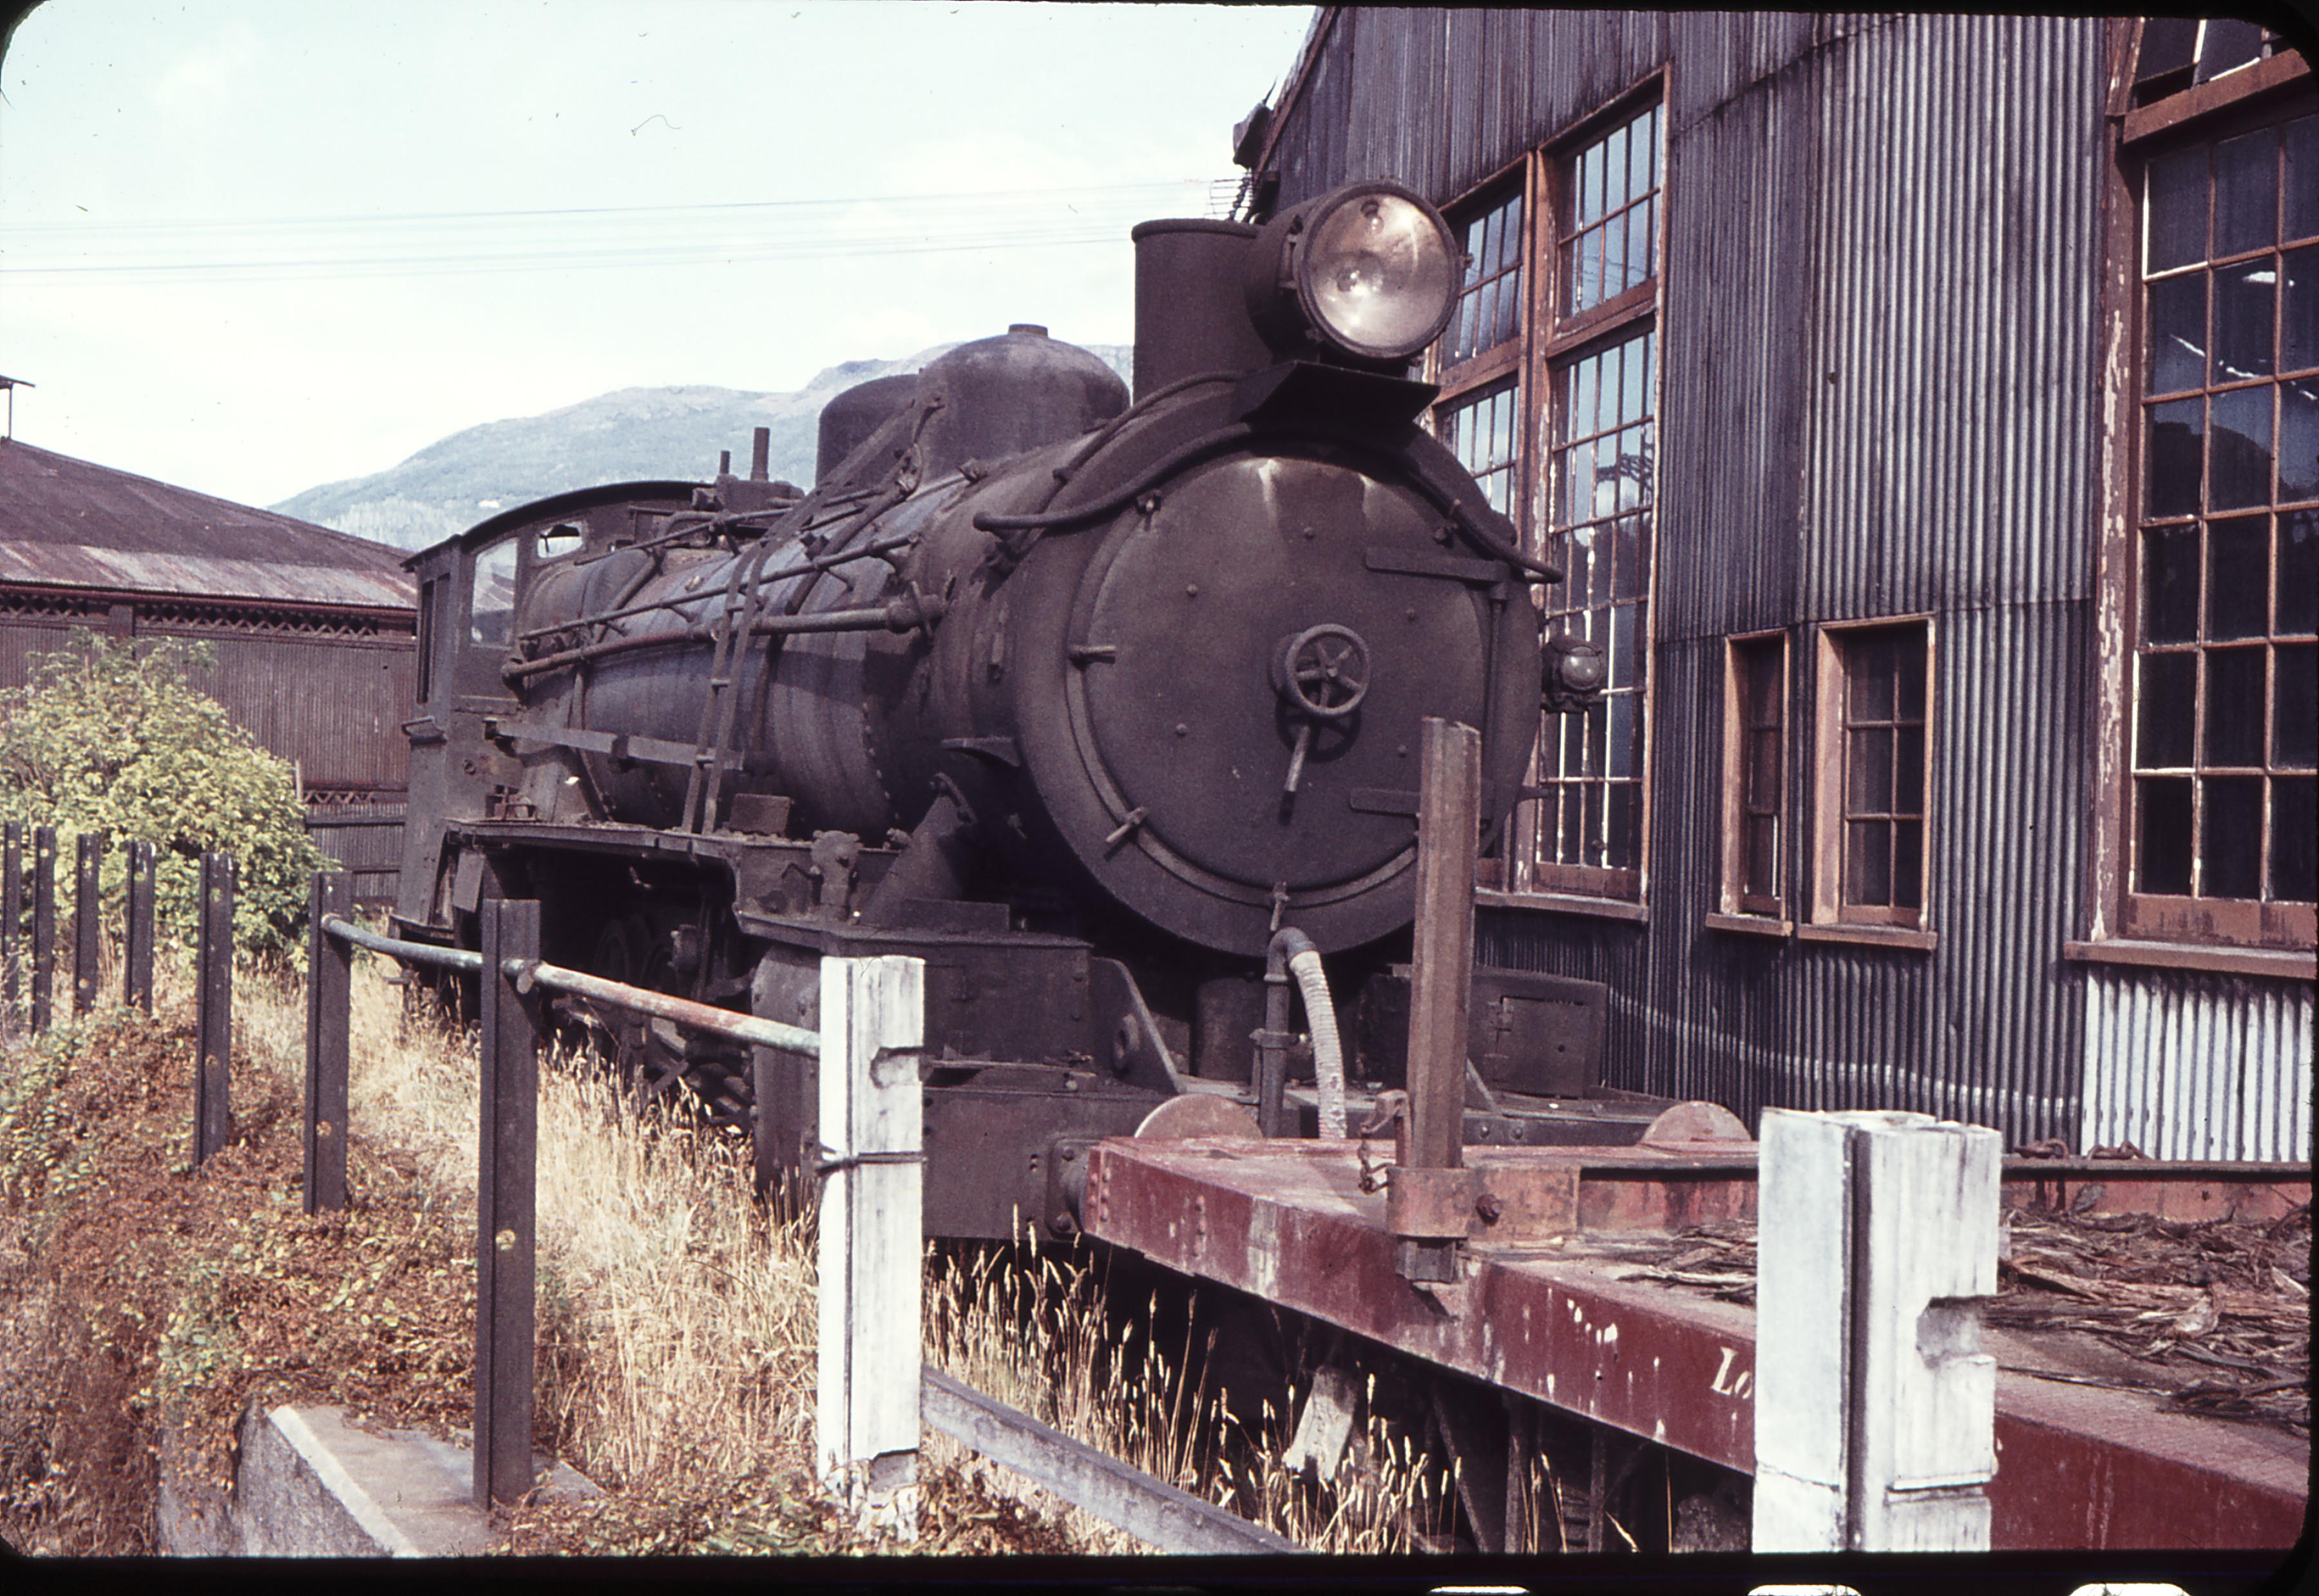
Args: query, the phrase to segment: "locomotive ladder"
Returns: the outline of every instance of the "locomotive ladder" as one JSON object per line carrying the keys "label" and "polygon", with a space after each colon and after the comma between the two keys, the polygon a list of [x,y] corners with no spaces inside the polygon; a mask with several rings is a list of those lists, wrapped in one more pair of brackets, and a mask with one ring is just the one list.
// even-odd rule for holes
{"label": "locomotive ladder", "polygon": [[[746,556],[735,562],[717,625],[715,653],[679,829],[699,834],[713,829],[737,703],[737,674],[763,606],[762,572],[780,528],[799,516],[794,511],[763,533]],[[918,440],[931,417],[945,404],[942,394],[922,397],[910,437],[882,489],[829,537],[826,547],[841,551],[858,535],[916,491],[919,476]],[[804,578],[789,608],[794,614],[810,592],[821,562],[816,561],[782,574]],[[802,511],[817,502],[817,491],[798,507]]]}
{"label": "locomotive ladder", "polygon": [[746,555],[734,562],[717,625],[712,664],[679,829],[702,834],[713,828],[725,761],[725,750],[735,719],[733,688],[763,600],[762,567],[772,551],[773,538],[770,531],[757,539]]}

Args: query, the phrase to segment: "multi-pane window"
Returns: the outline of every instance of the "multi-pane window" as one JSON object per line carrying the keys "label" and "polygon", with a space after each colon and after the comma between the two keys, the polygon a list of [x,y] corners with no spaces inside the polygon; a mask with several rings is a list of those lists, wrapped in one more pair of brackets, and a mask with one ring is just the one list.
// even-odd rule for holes
{"label": "multi-pane window", "polygon": [[2252,64],[2278,49],[2279,41],[2256,23],[2225,17],[2211,18],[2170,17],[2148,19],[2142,27],[2136,62],[2134,94],[2135,104],[2146,104]]}
{"label": "multi-pane window", "polygon": [[1728,646],[1723,906],[1725,912],[1778,917],[1784,907],[1782,876],[1785,839],[1786,692],[1786,646],[1783,636],[1733,640]]}
{"label": "multi-pane window", "polygon": [[1509,851],[1509,887],[1633,899],[1640,894],[1646,816],[1645,774],[1656,391],[1656,287],[1662,212],[1662,115],[1656,103],[1638,97],[1603,113],[1448,211],[1466,257],[1459,301],[1431,365],[1443,389],[1432,412],[1436,431],[1535,551],[1566,571],[1566,581],[1533,591],[1548,629],[1593,640],[1604,651],[1610,677],[1601,700],[1583,714],[1545,716],[1530,786],[1537,797],[1522,807]]}
{"label": "multi-pane window", "polygon": [[1555,373],[1553,483],[1545,557],[1566,572],[1563,583],[1545,590],[1548,629],[1586,637],[1603,650],[1609,665],[1604,694],[1585,714],[1548,717],[1538,755],[1538,786],[1545,790],[1536,843],[1539,862],[1597,870],[1634,871],[1640,865],[1645,690],[1652,521],[1656,334],[1647,332],[1572,360]]}
{"label": "multi-pane window", "polygon": [[1641,286],[1654,277],[1659,163],[1660,108],[1655,104],[1577,153],[1571,164],[1559,253],[1563,318],[1574,317]]}
{"label": "multi-pane window", "polygon": [[1814,730],[1810,919],[1815,924],[1881,927],[1913,935],[1926,931],[1927,771],[1932,710],[1929,684],[1933,638],[1929,621],[1910,620],[1827,627],[1819,632]]}
{"label": "multi-pane window", "polygon": [[1457,224],[1466,261],[1457,308],[1437,353],[1446,394],[1435,409],[1436,433],[1484,486],[1491,508],[1511,517],[1518,513],[1526,429],[1520,363],[1523,321],[1523,200],[1520,187],[1501,193],[1460,213]]}
{"label": "multi-pane window", "polygon": [[1842,759],[1839,918],[1915,924],[1922,906],[1926,746],[1926,630],[1921,625],[1849,632],[1836,641],[1840,679],[1839,739]]}
{"label": "multi-pane window", "polygon": [[1515,477],[1521,426],[1518,379],[1509,378],[1438,410],[1438,426],[1442,441],[1482,486],[1492,509],[1511,516],[1515,507]]}
{"label": "multi-pane window", "polygon": [[2140,247],[2142,466],[2134,569],[2127,929],[2159,934],[2272,935],[2267,906],[2314,901],[2314,743],[2319,743],[2319,645],[2313,641],[2319,581],[2319,115],[2308,115],[2167,150],[2143,167]]}
{"label": "multi-pane window", "polygon": [[1442,353],[1442,366],[1451,368],[1519,337],[1521,331],[1522,196],[1518,191],[1469,215],[1461,227],[1466,266],[1459,298]]}

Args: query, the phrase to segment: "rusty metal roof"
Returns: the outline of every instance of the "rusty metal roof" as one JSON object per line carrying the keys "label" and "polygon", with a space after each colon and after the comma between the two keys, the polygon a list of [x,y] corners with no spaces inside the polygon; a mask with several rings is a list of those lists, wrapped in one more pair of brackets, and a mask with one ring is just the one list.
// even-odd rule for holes
{"label": "rusty metal roof", "polygon": [[256,599],[293,605],[413,609],[415,586],[401,567],[402,552],[283,515],[239,504],[9,440],[0,442],[0,582],[209,598]]}

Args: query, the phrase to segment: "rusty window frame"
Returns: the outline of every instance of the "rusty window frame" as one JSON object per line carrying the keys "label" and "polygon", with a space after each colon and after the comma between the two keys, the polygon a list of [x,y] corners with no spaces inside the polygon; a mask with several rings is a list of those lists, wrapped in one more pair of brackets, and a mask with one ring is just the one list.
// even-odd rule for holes
{"label": "rusty window frame", "polygon": [[[1529,384],[1526,377],[1524,354],[1536,315],[1533,228],[1535,215],[1533,157],[1526,155],[1484,178],[1443,210],[1464,250],[1473,229],[1511,208],[1511,259],[1498,270],[1483,269],[1463,286],[1448,328],[1428,351],[1425,365],[1439,390],[1427,418],[1436,435],[1491,491],[1491,505],[1520,524],[1528,494],[1531,430],[1528,423]],[[1477,303],[1510,277],[1515,302],[1510,335],[1457,359],[1467,304]],[[1501,430],[1498,401],[1509,394],[1511,432]],[[1489,430],[1478,436],[1469,423],[1479,412]],[[1487,240],[1494,244],[1501,235],[1491,230]]]}
{"label": "rusty window frame", "polygon": [[[1460,237],[1475,214],[1520,194],[1520,319],[1518,335],[1452,363],[1457,323],[1428,353],[1424,372],[1441,390],[1427,416],[1430,426],[1487,485],[1501,490],[1526,547],[1552,555],[1548,481],[1553,453],[1574,446],[1555,430],[1565,410],[1554,394],[1574,367],[1647,332],[1652,340],[1643,421],[1647,432],[1647,484],[1638,510],[1648,521],[1641,540],[1650,546],[1656,537],[1656,446],[1661,383],[1656,336],[1666,225],[1665,67],[1657,68],[1542,145],[1488,175],[1443,208]],[[1573,167],[1640,115],[1652,134],[1647,185],[1620,208],[1645,203],[1651,271],[1611,301],[1562,316],[1555,268],[1566,241],[1585,230],[1563,226]],[[1635,856],[1620,868],[1538,860],[1543,799],[1519,802],[1509,832],[1505,886],[1516,895],[1544,898],[1556,895],[1571,909],[1630,918],[1641,896],[1649,858],[1648,732],[1656,679],[1650,668],[1649,579],[1646,574],[1638,603],[1625,605],[1636,617],[1639,686],[1630,694],[1639,727],[1631,772]],[[1510,451],[1481,452],[1465,420],[1506,394],[1513,405]],[[1555,604],[1557,590],[1532,586],[1531,600],[1550,620],[1582,607]],[[1542,716],[1541,741],[1567,735],[1561,716]],[[1534,789],[1557,780],[1535,754],[1528,779]],[[1643,571],[1655,567],[1655,547],[1645,546]]]}
{"label": "rusty window frame", "polygon": [[[1630,681],[1614,678],[1603,702],[1582,716],[1545,716],[1528,783],[1546,795],[1524,804],[1516,831],[1519,888],[1592,897],[1639,901],[1648,868],[1654,672],[1652,614],[1657,518],[1657,440],[1663,375],[1657,346],[1667,195],[1665,76],[1656,73],[1540,149],[1538,164],[1539,242],[1550,237],[1554,270],[1533,272],[1541,309],[1532,343],[1534,434],[1541,439],[1528,537],[1547,559],[1573,570],[1562,586],[1532,591],[1546,622],[1593,636],[1599,610],[1606,650],[1624,611],[1635,665]],[[1648,273],[1611,297],[1573,307],[1565,260],[1586,238],[1639,207],[1647,221]],[[1601,514],[1575,514],[1566,474],[1580,447],[1630,427],[1640,428],[1642,466],[1636,501]],[[1611,351],[1644,360],[1640,411],[1574,432],[1573,411],[1584,399],[1579,376]],[[1596,216],[1583,210],[1577,190],[1596,151],[1623,148],[1633,173],[1631,130],[1639,123],[1651,139],[1644,183]],[[1637,568],[1631,592],[1622,593],[1619,555],[1613,553],[1610,597],[1599,604],[1578,593],[1575,539],[1608,531],[1613,551],[1624,536]],[[1609,747],[1614,699],[1632,704],[1631,768],[1614,778]],[[1608,859],[1614,785],[1631,807],[1632,853],[1617,864]],[[1569,807],[1579,804],[1575,859]],[[1584,807],[1594,788],[1602,789],[1599,813]]]}
{"label": "rusty window frame", "polygon": [[[2113,350],[2102,567],[2103,666],[2092,934],[2096,945],[2113,939],[2179,946],[2310,951],[2315,943],[2314,904],[2280,896],[2280,850],[2310,843],[2294,803],[2309,809],[2314,775],[2305,752],[2282,750],[2281,685],[2307,695],[2312,655],[2307,617],[2290,622],[2277,608],[2288,591],[2281,568],[2296,533],[2319,537],[2319,498],[2284,495],[2278,478],[2258,504],[2214,504],[2212,462],[2202,454],[2194,504],[2183,508],[2154,500],[2152,429],[2161,408],[2198,407],[2201,442],[2213,437],[2213,399],[2269,390],[2273,472],[2289,388],[2319,385],[2319,367],[2282,361],[2287,258],[2319,259],[2308,230],[2216,255],[2210,232],[2195,260],[2152,267],[2147,253],[2152,170],[2198,150],[2211,230],[2215,152],[2227,142],[2319,113],[2309,72],[2293,55],[2274,55],[2133,109],[2122,119],[2111,189],[2108,333]],[[2271,372],[2217,377],[2214,331],[2221,282],[2259,276],[2268,262],[2272,322]],[[2260,563],[2269,591],[2260,628],[2213,625],[2218,536],[2245,537],[2251,526],[2264,544]],[[2206,889],[2217,858],[2213,797],[2241,800],[2256,798],[2251,829],[2256,843],[2252,895],[2223,897]],[[2199,300],[2202,370],[2193,385],[2162,379],[2151,341],[2165,316],[2153,311],[2154,289]],[[2257,748],[2220,748],[2209,741],[2218,672],[2260,654]],[[2115,37],[2118,104],[2138,68],[2139,33],[2129,23]],[[2150,587],[2161,542],[2186,552],[2158,568],[2196,585],[2183,604]],[[2188,736],[2159,722],[2157,690],[2179,699],[2187,676]],[[2152,814],[2154,797],[2177,810],[2187,794],[2189,815]],[[2190,880],[2161,842],[2183,843]],[[2272,191],[2283,230],[2287,185],[2275,179]]]}
{"label": "rusty window frame", "polygon": [[1788,784],[1791,708],[1787,634],[1782,630],[1728,637],[1725,644],[1723,803],[1721,829],[1720,911],[1726,915],[1782,921],[1788,903],[1786,882],[1792,843],[1794,806]]}
{"label": "rusty window frame", "polygon": [[[1811,924],[1925,931],[1931,889],[1933,732],[1936,721],[1934,620],[1928,614],[1822,626],[1818,631],[1814,717]],[[1866,681],[1872,648],[1897,645],[1903,663],[1911,661],[1920,688],[1913,709],[1896,691],[1894,706],[1881,711],[1855,689]],[[1880,824],[1886,827],[1881,857],[1889,870],[1888,885],[1879,902],[1868,864]],[[1910,850],[1900,841],[1914,825],[1914,881],[1903,891],[1901,866]],[[1886,801],[1878,803],[1872,785],[1880,767],[1889,785]],[[1914,759],[1915,803],[1906,803],[1904,771]],[[1887,762],[1875,757],[1880,744],[1892,750]]]}

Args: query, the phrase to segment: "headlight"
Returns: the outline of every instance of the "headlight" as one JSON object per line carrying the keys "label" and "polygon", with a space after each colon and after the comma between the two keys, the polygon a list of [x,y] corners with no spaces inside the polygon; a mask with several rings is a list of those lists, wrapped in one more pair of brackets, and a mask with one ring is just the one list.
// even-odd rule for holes
{"label": "headlight", "polygon": [[1599,645],[1563,630],[1547,639],[1542,660],[1542,702],[1546,710],[1568,713],[1590,708],[1599,699],[1607,679],[1607,661]]}
{"label": "headlight", "polygon": [[1309,335],[1363,360],[1403,361],[1425,348],[1445,327],[1454,307],[1460,274],[1460,257],[1448,226],[1431,206],[1397,183],[1374,182],[1353,185],[1293,208],[1268,222],[1252,247],[1249,309],[1259,329],[1277,350],[1291,354]]}
{"label": "headlight", "polygon": [[1454,248],[1445,224],[1417,198],[1392,189],[1365,188],[1343,193],[1309,226],[1296,272],[1299,297],[1313,326],[1332,341],[1358,355],[1384,358],[1408,358],[1429,345],[1448,322],[1458,278]]}

